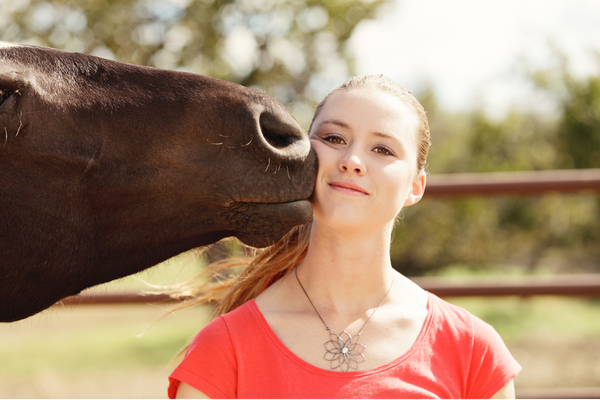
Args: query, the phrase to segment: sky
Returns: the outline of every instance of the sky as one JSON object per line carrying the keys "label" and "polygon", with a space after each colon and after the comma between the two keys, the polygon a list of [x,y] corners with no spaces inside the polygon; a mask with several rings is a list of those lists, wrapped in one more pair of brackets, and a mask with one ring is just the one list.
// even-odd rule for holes
{"label": "sky", "polygon": [[524,70],[548,68],[553,61],[550,41],[569,58],[571,72],[580,77],[599,72],[600,59],[593,57],[594,51],[600,51],[600,1],[590,0],[396,0],[381,12],[377,20],[363,22],[356,29],[350,41],[350,47],[356,57],[358,74],[381,73],[390,76],[410,89],[418,92],[428,85],[433,87],[441,104],[449,110],[456,111],[467,109],[480,103],[491,116],[501,117],[512,106],[536,109],[545,107],[543,100],[536,96],[524,78]]}

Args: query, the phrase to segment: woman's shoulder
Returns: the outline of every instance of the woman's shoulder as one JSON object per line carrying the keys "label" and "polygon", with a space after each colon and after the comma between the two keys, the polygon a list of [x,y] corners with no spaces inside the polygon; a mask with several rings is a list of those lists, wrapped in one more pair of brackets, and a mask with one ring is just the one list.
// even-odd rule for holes
{"label": "woman's shoulder", "polygon": [[210,322],[199,331],[193,341],[190,348],[201,342],[203,346],[221,344],[225,342],[230,343],[233,336],[237,335],[241,332],[247,332],[255,326],[256,322],[256,314],[254,300],[251,300],[231,311],[216,318]]}
{"label": "woman's shoulder", "polygon": [[433,331],[427,344],[434,349],[436,354],[443,354],[445,361],[453,365],[461,365],[468,371],[469,393],[466,398],[488,398],[499,390],[518,374],[521,368],[513,357],[500,336],[492,326],[463,308],[445,301],[430,293],[430,307],[434,313],[432,323]]}
{"label": "woman's shoulder", "polygon": [[430,307],[434,313],[432,322],[436,329],[444,332],[444,337],[450,337],[454,339],[458,339],[464,342],[468,341],[474,348],[493,348],[505,350],[506,346],[494,327],[462,307],[452,304],[430,293]]}
{"label": "woman's shoulder", "polygon": [[437,317],[437,322],[441,323],[445,322],[448,323],[470,326],[477,317],[467,310],[462,307],[451,303],[428,291],[429,299],[429,307]]}
{"label": "woman's shoulder", "polygon": [[432,323],[436,329],[444,331],[447,336],[449,334],[454,336],[467,338],[472,337],[488,325],[493,331],[492,327],[469,311],[461,307],[451,303],[429,292],[429,309],[432,314]]}
{"label": "woman's shoulder", "polygon": [[256,322],[257,314],[257,307],[253,298],[233,310],[218,317],[206,326],[205,329],[207,328],[217,330],[221,330],[226,329],[230,331],[236,331],[240,329],[248,329]]}

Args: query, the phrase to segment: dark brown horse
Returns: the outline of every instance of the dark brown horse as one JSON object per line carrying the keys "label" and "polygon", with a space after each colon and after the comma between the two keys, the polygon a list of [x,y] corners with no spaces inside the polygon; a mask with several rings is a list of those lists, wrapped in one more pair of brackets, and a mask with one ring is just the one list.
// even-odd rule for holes
{"label": "dark brown horse", "polygon": [[141,271],[191,248],[210,244],[226,236],[236,236],[252,246],[265,246],[278,240],[290,228],[311,219],[312,207],[306,199],[311,195],[316,177],[316,156],[301,125],[278,103],[262,93],[235,84],[203,76],[124,64],[90,56],[31,46],[12,45],[0,42],[0,322],[19,320],[47,308],[59,300],[91,286]]}

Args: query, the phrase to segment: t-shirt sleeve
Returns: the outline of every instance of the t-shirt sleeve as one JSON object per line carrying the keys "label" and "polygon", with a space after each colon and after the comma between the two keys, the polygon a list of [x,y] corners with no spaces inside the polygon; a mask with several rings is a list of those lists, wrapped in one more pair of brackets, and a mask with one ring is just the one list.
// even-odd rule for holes
{"label": "t-shirt sleeve", "polygon": [[196,336],[190,346],[183,360],[170,375],[168,392],[169,398],[175,398],[180,382],[184,382],[211,398],[237,398],[237,360],[228,328],[224,319],[219,317],[204,327]]}
{"label": "t-shirt sleeve", "polygon": [[493,327],[476,317],[472,317],[473,335],[473,349],[469,373],[469,382],[468,386],[469,390],[468,398],[490,398],[501,389],[520,372],[521,367],[512,356],[498,333],[494,329]]}

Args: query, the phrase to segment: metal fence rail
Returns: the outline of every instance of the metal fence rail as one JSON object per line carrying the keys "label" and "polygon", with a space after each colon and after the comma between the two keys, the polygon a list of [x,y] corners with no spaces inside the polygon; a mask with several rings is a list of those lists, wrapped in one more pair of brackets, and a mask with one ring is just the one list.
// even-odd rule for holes
{"label": "metal fence rail", "polygon": [[578,169],[576,170],[557,170],[481,173],[432,175],[428,177],[426,189],[426,196],[488,196],[501,194],[508,195],[532,195],[550,192],[557,192],[561,193],[583,191],[600,191],[600,169]]}
{"label": "metal fence rail", "polygon": [[411,279],[423,288],[441,297],[478,296],[490,297],[495,296],[524,296],[541,295],[564,296],[600,296],[600,274],[581,274],[582,275],[529,276],[519,277],[519,282],[503,277],[490,277],[478,280],[470,280],[466,283],[452,283],[443,278],[416,277]]}
{"label": "metal fence rail", "polygon": [[[411,279],[424,289],[441,297],[498,296],[530,296],[534,295],[571,296],[600,296],[600,274],[584,275],[531,276],[519,277],[519,282],[500,277],[482,279],[461,283],[452,283],[443,278],[417,277]],[[105,293],[101,294],[84,294],[67,298],[62,301],[62,305],[86,305],[95,304],[100,305],[117,304],[155,303],[159,301],[163,303],[181,301],[174,300],[163,294],[154,294],[146,295],[135,293]]]}

